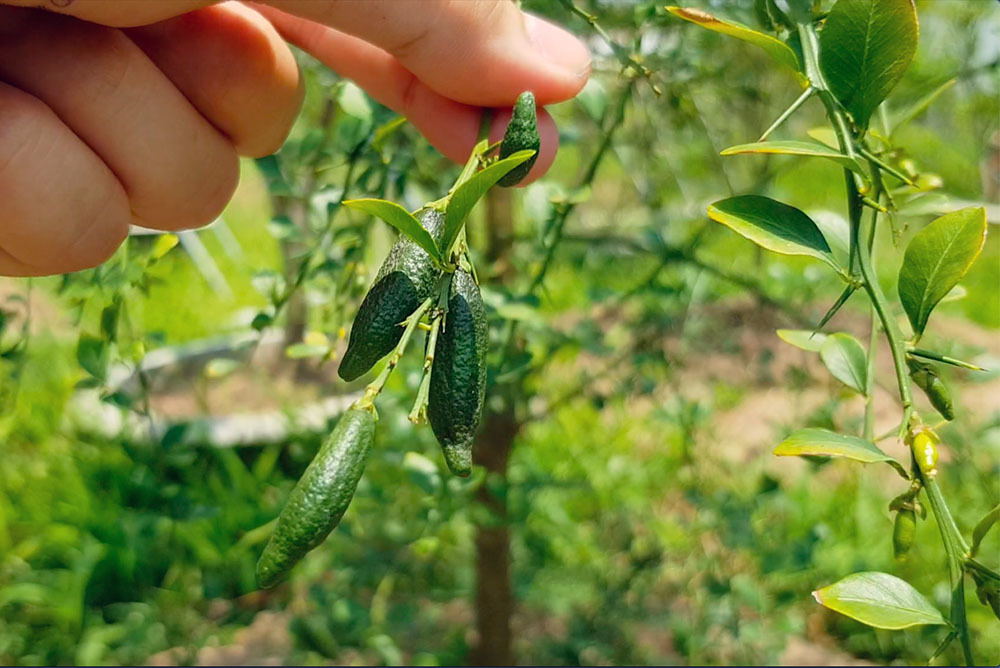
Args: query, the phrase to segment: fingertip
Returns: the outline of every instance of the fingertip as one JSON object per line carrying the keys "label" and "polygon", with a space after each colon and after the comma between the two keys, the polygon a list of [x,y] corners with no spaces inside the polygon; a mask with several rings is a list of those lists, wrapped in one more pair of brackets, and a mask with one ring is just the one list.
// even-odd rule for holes
{"label": "fingertip", "polygon": [[585,45],[571,33],[556,25],[531,14],[524,14],[525,28],[530,42],[535,50],[552,69],[551,76],[553,85],[540,88],[536,95],[539,104],[548,104],[572,98],[583,88],[589,78],[591,69],[591,57]]}

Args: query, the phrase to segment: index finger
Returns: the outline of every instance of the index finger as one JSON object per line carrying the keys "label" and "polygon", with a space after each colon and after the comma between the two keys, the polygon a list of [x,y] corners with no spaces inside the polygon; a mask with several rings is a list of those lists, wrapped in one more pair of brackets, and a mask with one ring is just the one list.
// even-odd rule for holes
{"label": "index finger", "polygon": [[[433,91],[451,100],[474,106],[510,106],[522,90],[532,90],[541,106],[572,98],[581,90],[590,74],[590,59],[585,46],[560,27],[524,13],[511,0],[478,0],[471,2],[453,2],[449,0],[419,0],[419,11],[413,11],[415,4],[396,0],[264,0],[263,4],[359,38],[387,52]],[[123,27],[153,23],[215,3],[211,0],[43,0],[47,9],[105,25]],[[40,0],[0,0],[7,4],[37,7]]]}

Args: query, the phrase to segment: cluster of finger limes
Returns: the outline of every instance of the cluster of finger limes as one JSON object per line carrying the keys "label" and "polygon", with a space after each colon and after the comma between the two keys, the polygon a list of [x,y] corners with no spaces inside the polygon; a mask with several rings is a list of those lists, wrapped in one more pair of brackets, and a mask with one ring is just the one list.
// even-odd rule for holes
{"label": "cluster of finger limes", "polygon": [[[447,467],[456,475],[469,476],[472,468],[472,446],[485,398],[488,333],[485,308],[468,253],[456,251],[457,261],[441,264],[410,236],[401,235],[392,247],[356,314],[347,348],[337,371],[343,380],[353,381],[369,371],[389,354],[387,368],[341,418],[296,485],[278,519],[272,535],[257,564],[257,579],[261,587],[274,587],[305,554],[319,545],[338,524],[354,495],[374,439],[377,416],[373,402],[417,326],[427,330],[424,376],[411,419],[415,422],[428,421],[442,448]],[[486,150],[484,155],[498,148],[500,160],[522,151],[534,151],[533,155],[510,170],[497,182],[504,187],[516,185],[528,174],[540,147],[534,96],[526,92],[519,97],[502,143]],[[449,198],[420,208],[415,217],[437,245],[446,231],[446,209]]]}

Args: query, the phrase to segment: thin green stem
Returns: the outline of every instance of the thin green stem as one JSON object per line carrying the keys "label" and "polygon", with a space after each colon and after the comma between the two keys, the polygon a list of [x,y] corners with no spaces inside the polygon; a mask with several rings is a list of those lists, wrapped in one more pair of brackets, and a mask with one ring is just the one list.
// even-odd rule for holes
{"label": "thin green stem", "polygon": [[946,553],[951,589],[951,598],[950,621],[954,627],[962,647],[964,659],[968,666],[975,666],[966,615],[964,585],[964,571],[963,564],[969,549],[952,516],[934,476],[925,475],[918,467],[914,467],[920,477],[927,495],[928,502],[935,517]]}
{"label": "thin green stem", "polygon": [[767,139],[769,135],[779,127],[801,107],[816,91],[816,90],[811,84],[805,90],[762,134],[757,142],[763,142]]}
{"label": "thin green stem", "polygon": [[443,315],[437,315],[433,320],[427,339],[423,371],[416,399],[408,418],[413,424],[422,424],[426,419],[426,411],[429,398],[430,381],[439,330],[443,319]]}
{"label": "thin green stem", "polygon": [[[589,162],[581,180],[580,188],[586,187],[594,181],[598,169],[606,153],[610,149],[615,132],[623,124],[625,110],[634,85],[630,82],[619,98],[611,123],[604,133],[600,144]],[[539,268],[536,272],[529,289],[529,293],[540,287],[549,268],[556,249],[562,236],[566,221],[576,205],[573,201],[560,204],[554,208],[553,218],[550,222],[551,238],[548,242],[545,255]]]}
{"label": "thin green stem", "polygon": [[900,171],[885,162],[870,151],[862,146],[860,150],[861,155],[887,173],[903,182],[909,186],[914,187],[916,184],[907,176]]}
{"label": "thin green stem", "polygon": [[[908,428],[913,402],[912,393],[906,360],[905,342],[899,328],[890,311],[889,306],[878,282],[878,278],[872,266],[870,250],[863,244],[858,244],[857,252],[861,274],[864,282],[864,288],[868,294],[889,343],[904,413],[901,429]],[[859,194],[849,183],[849,197],[856,198]]]}
{"label": "thin green stem", "polygon": [[663,93],[652,80],[654,72],[642,63],[630,52],[611,37],[600,24],[596,16],[580,8],[570,0],[560,0],[561,4],[570,12],[586,21],[594,32],[606,43],[625,69],[630,69],[636,74],[646,79],[657,98]]}
{"label": "thin green stem", "polygon": [[878,316],[873,306],[870,315],[870,332],[867,361],[865,400],[864,428],[863,435],[866,440],[870,441],[874,440],[875,406],[874,398],[876,357],[879,335],[879,329]]}

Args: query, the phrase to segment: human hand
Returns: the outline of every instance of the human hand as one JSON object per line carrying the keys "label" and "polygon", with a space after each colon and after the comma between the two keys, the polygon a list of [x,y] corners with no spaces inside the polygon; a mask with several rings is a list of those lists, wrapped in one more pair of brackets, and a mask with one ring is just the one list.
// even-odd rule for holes
{"label": "human hand", "polygon": [[[420,13],[399,0],[271,0],[271,7],[204,0],[164,0],[153,3],[119,0],[49,0],[52,13],[26,8],[39,0],[1,0],[0,5],[0,275],[40,275],[77,270],[98,264],[114,252],[133,224],[169,231],[211,222],[229,201],[238,179],[238,155],[263,156],[279,148],[298,112],[303,90],[293,56],[264,13],[286,36],[411,120],[446,156],[463,161],[476,140],[481,106],[509,106],[522,89],[532,89],[542,104],[572,97],[586,81],[589,61],[585,49],[564,31],[533,18],[526,19],[506,0],[451,3],[441,0],[420,0]],[[550,117],[542,114],[543,150],[534,173],[543,173],[555,155],[556,134]]]}

